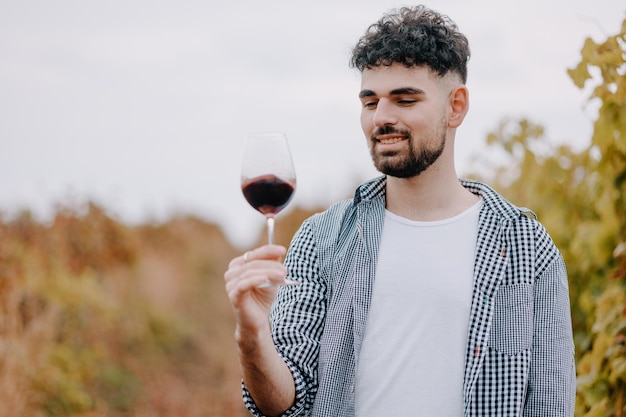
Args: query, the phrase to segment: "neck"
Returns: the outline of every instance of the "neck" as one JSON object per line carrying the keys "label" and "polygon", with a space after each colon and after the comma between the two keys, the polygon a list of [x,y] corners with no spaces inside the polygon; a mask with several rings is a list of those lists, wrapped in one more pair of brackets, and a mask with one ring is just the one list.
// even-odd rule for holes
{"label": "neck", "polygon": [[393,213],[411,220],[426,221],[440,220],[452,217],[468,208],[478,201],[479,197],[473,194],[464,188],[457,177],[454,167],[450,169],[435,163],[426,170],[415,177],[406,179],[393,177],[387,177],[386,201],[386,208]]}

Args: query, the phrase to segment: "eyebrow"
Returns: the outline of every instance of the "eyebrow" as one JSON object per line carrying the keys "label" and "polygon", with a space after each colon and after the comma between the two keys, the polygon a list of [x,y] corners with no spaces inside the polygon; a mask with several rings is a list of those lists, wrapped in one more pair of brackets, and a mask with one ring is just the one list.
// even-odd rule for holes
{"label": "eyebrow", "polygon": [[[390,95],[423,95],[426,93],[422,90],[417,88],[409,87],[401,87],[403,88],[398,88],[390,91]],[[374,91],[365,89],[359,93],[359,98],[370,97],[378,95]]]}

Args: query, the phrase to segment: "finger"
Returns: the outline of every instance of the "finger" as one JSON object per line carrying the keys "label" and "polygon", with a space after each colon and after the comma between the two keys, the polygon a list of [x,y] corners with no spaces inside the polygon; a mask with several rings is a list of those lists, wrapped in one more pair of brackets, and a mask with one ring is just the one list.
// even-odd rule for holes
{"label": "finger", "polygon": [[264,280],[275,281],[279,281],[287,276],[288,272],[287,268],[282,263],[272,260],[255,260],[245,264],[240,265],[236,265],[228,269],[224,274],[224,278],[227,283],[247,280],[257,276],[263,277]]}
{"label": "finger", "polygon": [[244,262],[248,262],[259,259],[272,259],[277,260],[282,258],[286,253],[286,249],[284,246],[276,245],[267,245],[245,252],[241,257]]}
{"label": "finger", "polygon": [[248,262],[243,262],[243,256],[233,259],[224,274],[225,278],[243,274],[246,271],[278,268],[278,269],[286,271],[286,268],[280,260],[264,258],[265,259],[249,259]]}
{"label": "finger", "polygon": [[240,256],[232,259],[229,264],[228,268],[231,269],[234,267],[243,265],[259,259],[274,260],[281,260],[286,253],[286,249],[284,246],[276,245],[266,245],[259,248],[247,251]]}
{"label": "finger", "polygon": [[250,291],[255,291],[260,289],[269,288],[284,282],[287,272],[280,264],[280,268],[257,269],[257,268],[248,270],[238,274],[234,274],[228,277],[226,284],[226,290],[231,300],[235,300],[244,294]]}

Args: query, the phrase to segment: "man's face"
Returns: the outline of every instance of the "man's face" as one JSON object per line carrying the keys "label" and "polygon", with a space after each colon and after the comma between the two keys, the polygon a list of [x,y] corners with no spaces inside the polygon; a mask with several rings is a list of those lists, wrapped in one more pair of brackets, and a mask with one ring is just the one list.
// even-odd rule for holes
{"label": "man's face", "polygon": [[447,103],[448,93],[445,82],[425,67],[416,67],[406,68],[401,63],[364,70],[362,74],[361,92],[359,96],[362,103],[361,120],[362,129],[367,138],[374,165],[380,172],[394,177],[407,178],[417,176],[437,161],[446,146],[448,108]]}

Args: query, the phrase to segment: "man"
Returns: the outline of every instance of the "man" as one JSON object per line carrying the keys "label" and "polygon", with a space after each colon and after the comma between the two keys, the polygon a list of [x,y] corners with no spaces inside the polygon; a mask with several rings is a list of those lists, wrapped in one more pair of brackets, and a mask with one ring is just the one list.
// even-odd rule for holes
{"label": "man", "polygon": [[[362,105],[361,122],[375,166],[384,175],[358,187],[352,200],[341,202],[305,221],[293,240],[283,266],[284,247],[263,246],[232,260],[224,278],[236,320],[236,336],[243,375],[245,403],[253,415],[279,416],[573,416],[575,389],[574,357],[566,270],[561,256],[543,226],[529,213],[510,204],[484,184],[458,179],[454,165],[454,138],[469,109],[467,81],[468,42],[450,19],[420,5],[392,12],[370,27],[353,50],[351,65],[362,72],[360,99]],[[286,278],[300,282],[300,286],[280,286]]]}

